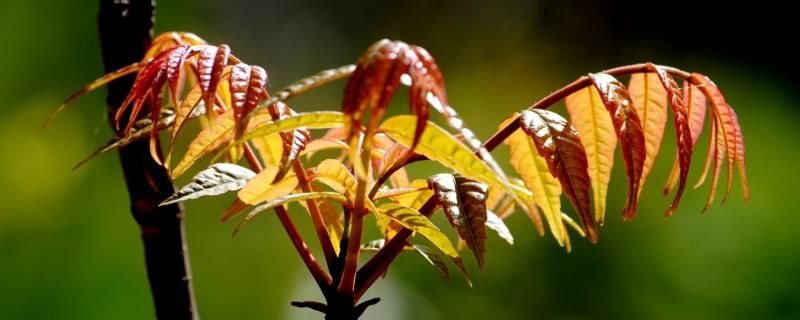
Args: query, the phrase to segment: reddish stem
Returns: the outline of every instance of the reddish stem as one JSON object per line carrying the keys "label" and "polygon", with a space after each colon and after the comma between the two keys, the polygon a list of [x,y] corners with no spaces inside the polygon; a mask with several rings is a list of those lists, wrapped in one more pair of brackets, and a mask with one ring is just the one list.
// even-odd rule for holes
{"label": "reddish stem", "polygon": [[[391,263],[402,250],[412,233],[410,229],[403,229],[397,234],[358,271],[355,292],[355,299],[359,299],[381,274],[385,273]],[[591,84],[589,76],[582,76],[573,82],[543,98],[532,105],[529,109],[546,109],[559,101]],[[483,148],[491,152],[493,150],[519,128],[519,117],[499,130],[488,140],[484,143]],[[615,77],[629,75],[635,73],[645,73],[652,72],[646,63],[642,63],[609,69],[601,72]],[[691,77],[690,73],[671,67],[662,67],[671,75],[695,82]],[[436,207],[433,196],[420,208],[419,212],[426,216],[430,216]],[[475,154],[480,158],[480,153],[476,151]]]}
{"label": "reddish stem", "polygon": [[[280,221],[287,233],[298,253],[320,288],[321,292],[326,292],[328,287],[332,282],[331,278],[321,267],[303,239],[296,227],[291,220],[284,206],[279,206],[274,209]],[[248,144],[244,144],[244,154],[247,161],[252,170],[257,173],[264,169]]]}
{"label": "reddish stem", "polygon": [[[334,248],[329,235],[326,229],[324,220],[321,214],[319,207],[314,199],[308,199],[306,203],[322,248],[329,271],[335,262],[337,258]],[[303,165],[299,160],[294,162],[293,167],[300,187],[303,192],[309,192],[313,191],[310,184]]]}

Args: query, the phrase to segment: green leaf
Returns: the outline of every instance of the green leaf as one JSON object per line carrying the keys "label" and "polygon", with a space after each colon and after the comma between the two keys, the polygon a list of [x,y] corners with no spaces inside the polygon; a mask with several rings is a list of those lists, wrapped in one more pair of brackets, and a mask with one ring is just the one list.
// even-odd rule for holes
{"label": "green leaf", "polygon": [[165,205],[208,196],[214,196],[241,189],[251,179],[256,175],[253,171],[237,165],[228,163],[216,163],[194,176],[192,182],[182,188],[159,205]]}

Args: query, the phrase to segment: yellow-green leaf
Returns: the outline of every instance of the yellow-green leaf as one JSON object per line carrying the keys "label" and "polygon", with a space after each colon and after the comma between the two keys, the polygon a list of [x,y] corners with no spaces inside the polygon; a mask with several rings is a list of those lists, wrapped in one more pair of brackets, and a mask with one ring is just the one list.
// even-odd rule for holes
{"label": "yellow-green leaf", "polygon": [[[442,164],[467,177],[497,188],[505,188],[504,184],[499,180],[494,172],[462,143],[449,133],[430,121],[425,128],[414,151]],[[410,148],[413,142],[416,125],[417,117],[412,115],[402,115],[389,118],[379,127],[383,132],[405,146]]]}
{"label": "yellow-green leaf", "polygon": [[[327,128],[341,126],[342,114],[338,112],[320,112],[302,113],[290,118],[271,121],[266,109],[256,113],[255,119],[250,121],[249,130],[240,140],[222,149],[219,153],[223,153],[235,145],[255,137],[264,136],[283,131],[291,130],[303,127],[314,128]],[[175,178],[181,175],[201,157],[227,142],[233,140],[233,131],[235,124],[233,111],[231,110],[216,118],[209,127],[200,132],[196,138],[190,143],[189,148],[184,157],[172,172],[172,177]]]}
{"label": "yellow-green leaf", "polygon": [[[338,192],[345,195],[349,199],[354,202],[356,197],[356,193],[357,183],[355,178],[341,162],[334,159],[326,159],[318,165],[310,179],[318,181],[328,186]],[[365,204],[369,210],[376,212],[377,210],[373,202],[368,199],[365,199]]]}

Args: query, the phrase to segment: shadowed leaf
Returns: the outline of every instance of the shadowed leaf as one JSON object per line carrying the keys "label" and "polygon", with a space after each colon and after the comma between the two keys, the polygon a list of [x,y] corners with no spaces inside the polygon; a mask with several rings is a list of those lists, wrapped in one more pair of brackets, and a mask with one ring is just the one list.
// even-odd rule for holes
{"label": "shadowed leaf", "polygon": [[486,185],[463,177],[450,174],[438,174],[429,178],[429,184],[434,192],[437,203],[441,206],[449,221],[456,229],[461,239],[465,241],[475,256],[482,272],[485,268],[485,245],[486,235],[485,226],[487,218],[486,200],[488,189]]}
{"label": "shadowed leaf", "polygon": [[309,193],[297,193],[283,196],[259,205],[249,212],[235,228],[234,234],[238,233],[244,227],[252,221],[256,217],[265,211],[276,207],[294,202],[303,201],[311,199],[323,199],[332,200],[341,203],[347,203],[347,199],[341,194],[334,192],[311,192]]}
{"label": "shadowed leaf", "polygon": [[394,204],[385,204],[380,207],[380,213],[389,217],[404,227],[411,230],[425,238],[433,244],[438,249],[454,262],[457,268],[464,276],[469,285],[472,286],[471,281],[465,271],[463,263],[457,251],[446,235],[443,233],[423,215],[414,209]]}

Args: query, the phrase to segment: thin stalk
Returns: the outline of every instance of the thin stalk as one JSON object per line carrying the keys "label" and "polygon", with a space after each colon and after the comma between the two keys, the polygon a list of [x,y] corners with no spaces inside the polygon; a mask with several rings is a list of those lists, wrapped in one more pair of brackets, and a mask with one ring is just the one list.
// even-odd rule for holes
{"label": "thin stalk", "polygon": [[[321,214],[319,207],[314,199],[310,199],[306,201],[308,209],[323,251],[329,271],[330,273],[332,267],[335,263],[337,256],[333,246],[332,242],[325,226],[325,223]],[[293,167],[300,187],[303,192],[312,192],[311,186],[306,175],[305,168],[299,159],[294,162]]]}
{"label": "thin stalk", "polygon": [[[404,245],[412,235],[412,231],[408,229],[402,229],[358,271],[355,292],[355,299],[359,299],[381,274],[385,273],[391,263],[403,249]],[[532,105],[529,109],[546,109],[559,101],[591,84],[589,76],[582,76],[573,82],[543,98]],[[483,148],[491,152],[520,127],[518,117],[499,130],[488,140],[483,144]],[[646,63],[642,63],[609,69],[601,72],[615,77],[629,75],[635,73],[644,73],[653,72]],[[426,216],[430,216],[436,207],[433,196],[426,201],[426,203],[420,208],[419,212]],[[682,70],[670,67],[663,67],[667,73],[680,78],[691,80],[691,74]],[[478,149],[475,153],[478,157],[482,157]]]}
{"label": "thin stalk", "polygon": [[[294,246],[304,263],[312,275],[320,289],[324,293],[332,282],[331,278],[321,267],[305,242],[283,206],[279,206],[274,209],[281,223],[286,231]],[[263,167],[253,152],[249,144],[245,142],[244,147],[244,155],[249,165],[253,171],[257,173],[262,171]]]}

